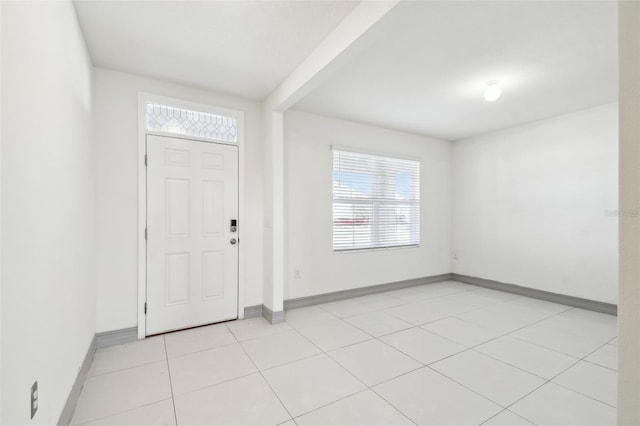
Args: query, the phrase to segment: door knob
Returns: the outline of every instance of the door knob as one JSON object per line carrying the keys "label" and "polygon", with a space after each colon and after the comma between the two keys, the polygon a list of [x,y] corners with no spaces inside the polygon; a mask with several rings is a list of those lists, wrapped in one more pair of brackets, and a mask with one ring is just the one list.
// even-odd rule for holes
{"label": "door knob", "polygon": [[238,242],[237,241],[235,238],[231,238],[230,241],[231,244],[234,245]]}

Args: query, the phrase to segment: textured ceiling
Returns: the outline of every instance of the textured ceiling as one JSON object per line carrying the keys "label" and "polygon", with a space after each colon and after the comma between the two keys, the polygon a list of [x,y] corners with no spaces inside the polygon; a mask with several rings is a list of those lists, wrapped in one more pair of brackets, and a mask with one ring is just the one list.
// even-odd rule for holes
{"label": "textured ceiling", "polygon": [[145,75],[254,99],[264,99],[327,35],[358,3],[351,1],[101,1],[78,0],[74,3],[93,62],[98,66]]}
{"label": "textured ceiling", "polygon": [[[454,1],[446,2],[431,1],[427,2],[404,2],[397,6],[353,46],[357,51],[346,64],[294,107],[301,110],[389,128],[454,140],[598,105],[617,100],[617,6],[615,1]],[[486,81],[499,80],[503,89],[502,97],[494,103],[485,102],[482,95]]]}

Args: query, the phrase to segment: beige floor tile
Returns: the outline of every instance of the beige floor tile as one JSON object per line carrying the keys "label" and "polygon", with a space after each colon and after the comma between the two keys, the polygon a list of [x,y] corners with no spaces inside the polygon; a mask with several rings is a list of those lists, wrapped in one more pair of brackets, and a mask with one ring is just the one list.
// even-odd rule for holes
{"label": "beige floor tile", "polygon": [[377,337],[413,327],[413,325],[389,315],[381,311],[376,311],[347,318],[344,320],[372,336]]}
{"label": "beige floor tile", "polygon": [[183,426],[218,425],[244,425],[248,426],[263,425],[277,425],[291,418],[269,386],[264,380],[260,374],[254,374],[227,382],[175,397],[176,413],[179,425]]}
{"label": "beige floor tile", "polygon": [[382,341],[422,363],[429,364],[452,355],[459,352],[464,351],[466,347],[429,332],[420,328],[413,328],[381,337]]}
{"label": "beige floor tile", "polygon": [[351,373],[369,386],[375,385],[421,367],[422,364],[382,342],[378,340],[371,340],[353,345],[330,352],[329,355]]}
{"label": "beige floor tile", "polygon": [[615,407],[617,403],[617,372],[608,368],[582,361],[567,370],[554,379],[553,382],[582,394],[588,396]]}
{"label": "beige floor tile", "polygon": [[169,333],[164,336],[166,344],[167,354],[170,358],[200,351],[230,344],[236,343],[236,340],[225,324],[215,324],[209,326],[201,327],[177,332]]}
{"label": "beige floor tile", "polygon": [[263,372],[264,376],[285,406],[291,415],[295,417],[365,389],[365,385],[358,380],[325,354],[321,354],[313,357],[280,366]]}
{"label": "beige floor tile", "polygon": [[161,361],[166,359],[164,340],[164,336],[156,336],[120,345],[112,346],[98,349],[95,354],[88,376],[93,376],[107,373],[151,363]]}
{"label": "beige floor tile", "polygon": [[257,370],[253,363],[239,344],[233,344],[169,359],[169,363],[174,395],[178,395],[256,372]]}
{"label": "beige floor tile", "polygon": [[511,404],[543,384],[545,380],[502,362],[474,351],[469,350],[432,364],[431,367],[453,380],[463,385],[489,399],[505,407]]}
{"label": "beige floor tile", "polygon": [[166,360],[155,363],[131,368],[88,378],[85,383],[77,404],[72,422],[74,424],[84,423],[127,411],[172,397]]}
{"label": "beige floor tile", "polygon": [[226,324],[230,330],[239,341],[262,337],[279,333],[291,330],[291,326],[287,323],[271,324],[263,318],[259,317],[228,322]]}
{"label": "beige floor tile", "polygon": [[321,351],[298,332],[294,330],[254,339],[242,341],[241,344],[251,359],[252,359],[259,369],[263,370],[320,353]]}
{"label": "beige floor tile", "polygon": [[616,426],[616,409],[610,406],[568,389],[552,383],[547,383],[510,407],[510,410],[535,424],[542,425],[589,426]]}
{"label": "beige floor tile", "polygon": [[315,426],[338,425],[361,426],[387,426],[392,425],[397,426],[408,425],[413,425],[413,423],[392,406],[385,401],[379,396],[370,390],[366,390],[310,412],[295,419],[298,426]]}
{"label": "beige floor tile", "polygon": [[346,322],[341,320],[336,320],[317,325],[302,328],[298,329],[300,333],[325,352],[373,338],[367,334]]}
{"label": "beige floor tile", "polygon": [[426,425],[478,425],[502,410],[500,406],[454,382],[429,368],[425,367],[374,387],[373,390],[417,424]]}
{"label": "beige floor tile", "polygon": [[82,424],[84,426],[176,426],[174,407],[172,399],[167,399],[162,401],[137,408],[98,420]]}

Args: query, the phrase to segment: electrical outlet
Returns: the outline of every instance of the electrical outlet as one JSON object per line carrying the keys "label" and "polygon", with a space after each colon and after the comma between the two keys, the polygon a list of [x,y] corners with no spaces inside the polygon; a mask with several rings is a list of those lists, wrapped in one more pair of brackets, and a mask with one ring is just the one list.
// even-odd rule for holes
{"label": "electrical outlet", "polygon": [[300,269],[296,268],[294,271],[294,278],[297,279],[301,278],[301,276]]}
{"label": "electrical outlet", "polygon": [[38,383],[39,382],[35,381],[32,386],[31,389],[30,401],[31,413],[31,420],[34,417],[38,409]]}

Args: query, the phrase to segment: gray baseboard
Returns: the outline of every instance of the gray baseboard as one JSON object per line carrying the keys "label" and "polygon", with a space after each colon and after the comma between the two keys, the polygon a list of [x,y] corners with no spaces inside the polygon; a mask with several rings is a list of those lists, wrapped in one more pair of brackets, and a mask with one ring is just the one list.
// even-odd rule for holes
{"label": "gray baseboard", "polygon": [[276,324],[281,323],[285,321],[285,315],[284,311],[273,312],[268,308],[266,306],[262,305],[262,316],[271,324]]}
{"label": "gray baseboard", "polygon": [[550,292],[492,280],[453,273],[453,280],[475,285],[482,287],[501,291],[561,304],[598,312],[613,315],[617,315],[617,305],[603,302]]}
{"label": "gray baseboard", "polygon": [[96,345],[96,335],[92,339],[82,364],[66,402],[57,424],[59,426],[68,426],[73,416],[75,409],[78,400],[85,382],[87,375],[92,363],[97,346]]}
{"label": "gray baseboard", "polygon": [[284,300],[284,310],[295,309],[325,303],[374,294],[382,292],[445,281],[453,279],[451,273],[432,276],[395,282],[358,288],[304,297]]}
{"label": "gray baseboard", "polygon": [[96,347],[99,348],[127,343],[137,340],[137,327],[131,327],[131,328],[109,331],[105,332],[97,333],[95,337],[96,341]]}
{"label": "gray baseboard", "polygon": [[244,308],[244,318],[246,319],[258,317],[262,317],[263,313],[263,305],[255,305],[253,306],[249,306]]}

